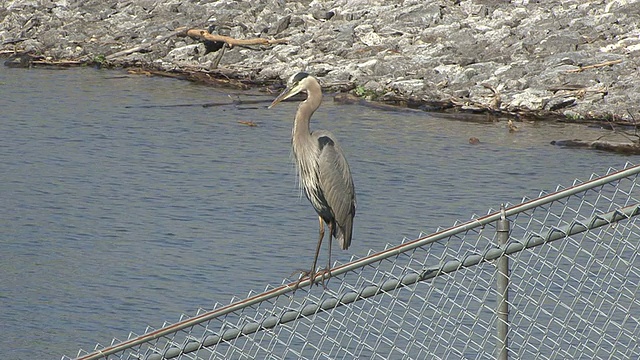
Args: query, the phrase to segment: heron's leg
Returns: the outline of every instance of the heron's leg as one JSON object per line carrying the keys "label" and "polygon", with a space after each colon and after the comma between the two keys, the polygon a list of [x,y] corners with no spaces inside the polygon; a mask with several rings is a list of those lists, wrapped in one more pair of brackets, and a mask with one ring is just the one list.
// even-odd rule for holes
{"label": "heron's leg", "polygon": [[[322,285],[324,289],[328,289],[327,288],[325,281],[325,277],[327,273],[328,274],[330,278],[331,274],[331,260],[332,240],[332,236],[333,230],[332,223],[330,222],[326,224],[329,228],[329,261],[326,267],[319,272],[323,275],[322,278]],[[318,245],[318,250],[316,251],[319,251],[320,247],[320,242]],[[316,260],[317,258],[317,252],[316,254]],[[314,266],[314,271],[315,269],[315,264]],[[323,226],[323,230],[324,232],[324,228]],[[318,274],[313,274],[316,275]]]}
{"label": "heron's leg", "polygon": [[330,232],[329,239],[329,247],[328,262],[326,270],[329,274],[330,277],[331,275],[331,268],[332,264],[331,260],[332,248],[332,242],[333,228],[334,224],[335,223],[331,222],[328,224],[329,228],[329,234]]}
{"label": "heron's leg", "polygon": [[298,282],[295,287],[297,288],[300,283],[304,278],[305,276],[309,276],[310,281],[311,285],[313,285],[316,272],[317,261],[321,245],[324,235],[324,223],[323,219],[319,215],[319,237],[315,254],[313,265],[310,271],[298,271],[303,275]]}
{"label": "heron's leg", "polygon": [[319,254],[319,253],[324,236],[325,229],[324,224],[324,222],[321,216],[318,217],[319,221],[319,238],[316,249],[313,265],[309,274],[311,285],[313,285],[315,274],[316,276],[316,271],[317,261]]}

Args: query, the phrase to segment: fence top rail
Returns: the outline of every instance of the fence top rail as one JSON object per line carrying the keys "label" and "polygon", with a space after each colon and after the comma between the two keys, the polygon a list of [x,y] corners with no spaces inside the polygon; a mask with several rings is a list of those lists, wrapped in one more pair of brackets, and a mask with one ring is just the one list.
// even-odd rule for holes
{"label": "fence top rail", "polygon": [[[640,173],[640,165],[634,166],[627,162],[626,169],[612,172],[604,176],[599,177],[507,208],[457,225],[381,251],[331,269],[331,276],[336,276],[380,261],[458,234],[479,227],[492,223],[504,217],[508,217],[597,187],[608,183],[632,176]],[[100,359],[161,337],[225,315],[261,302],[295,291],[297,287],[304,287],[310,285],[310,279],[306,279],[300,282],[295,281],[233,303],[145,334],[104,348],[76,358],[75,360],[89,360]],[[321,280],[326,274],[317,274],[315,282]]]}

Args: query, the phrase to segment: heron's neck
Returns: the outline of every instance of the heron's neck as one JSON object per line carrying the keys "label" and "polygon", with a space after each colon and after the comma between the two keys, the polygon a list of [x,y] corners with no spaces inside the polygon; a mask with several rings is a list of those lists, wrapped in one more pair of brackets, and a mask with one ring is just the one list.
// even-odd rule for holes
{"label": "heron's neck", "polygon": [[320,105],[322,100],[322,94],[320,86],[316,81],[307,88],[307,99],[299,105],[296,115],[293,128],[293,137],[310,137],[310,118]]}

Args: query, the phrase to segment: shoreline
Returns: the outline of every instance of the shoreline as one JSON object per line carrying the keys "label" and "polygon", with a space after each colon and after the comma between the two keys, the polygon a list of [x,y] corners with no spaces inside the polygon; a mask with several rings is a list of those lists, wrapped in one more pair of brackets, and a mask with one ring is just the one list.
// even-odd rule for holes
{"label": "shoreline", "polygon": [[[249,2],[220,2],[140,1],[123,3],[117,1],[73,3],[69,1],[19,0],[6,2],[0,9],[0,54],[16,56],[17,66],[60,62],[72,64],[137,69],[165,76],[182,76],[188,80],[240,86],[259,87],[280,84],[295,72],[306,71],[318,77],[327,90],[355,94],[358,98],[429,111],[452,111],[532,118],[550,118],[573,122],[600,121],[633,124],[640,118],[640,30],[637,26],[640,13],[640,0],[578,1],[551,0],[542,5],[523,0],[507,2],[471,1],[311,1],[280,3],[264,0]],[[226,46],[181,34],[182,27],[208,30],[212,34],[238,39],[269,39],[284,43]],[[25,52],[34,58],[24,60]]]}

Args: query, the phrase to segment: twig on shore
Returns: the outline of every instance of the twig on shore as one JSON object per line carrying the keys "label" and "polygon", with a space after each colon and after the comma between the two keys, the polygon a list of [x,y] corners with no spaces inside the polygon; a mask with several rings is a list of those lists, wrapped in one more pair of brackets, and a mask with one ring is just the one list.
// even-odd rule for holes
{"label": "twig on shore", "polygon": [[566,72],[574,73],[578,73],[583,71],[585,70],[597,68],[602,67],[609,66],[621,63],[623,59],[619,59],[617,60],[607,61],[603,63],[595,64],[581,67],[577,69],[567,70]]}

